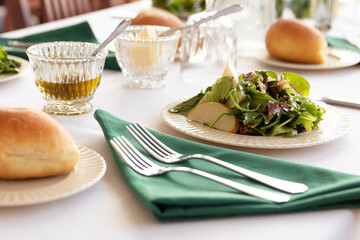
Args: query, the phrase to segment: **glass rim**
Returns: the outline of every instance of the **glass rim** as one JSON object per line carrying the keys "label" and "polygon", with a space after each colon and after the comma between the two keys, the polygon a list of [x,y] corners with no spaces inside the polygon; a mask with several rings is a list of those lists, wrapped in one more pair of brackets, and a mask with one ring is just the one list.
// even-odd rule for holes
{"label": "glass rim", "polygon": [[87,42],[71,41],[56,41],[54,42],[47,42],[35,44],[26,49],[26,53],[27,55],[45,60],[56,62],[84,62],[97,60],[103,58],[105,58],[108,54],[108,49],[106,48],[99,52],[96,56],[92,56],[75,58],[59,58],[49,57],[41,55],[34,53],[34,49],[37,48],[43,48],[47,46],[68,45],[74,45],[99,47],[101,45],[99,44]]}
{"label": "glass rim", "polygon": [[155,25],[132,25],[125,29],[116,39],[117,40],[124,40],[138,42],[163,42],[168,41],[177,40],[181,37],[181,32],[179,31],[175,31],[172,35],[159,37],[153,38],[141,38],[133,36],[129,36],[125,34],[134,29],[139,30],[147,26],[149,26],[153,27],[157,30],[163,30],[165,31],[171,29],[170,27]]}

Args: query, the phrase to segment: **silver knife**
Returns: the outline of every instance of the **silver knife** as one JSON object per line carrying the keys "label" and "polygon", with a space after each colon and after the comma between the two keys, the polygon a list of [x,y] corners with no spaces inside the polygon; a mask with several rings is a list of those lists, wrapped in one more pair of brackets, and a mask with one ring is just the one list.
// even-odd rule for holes
{"label": "silver knife", "polygon": [[[10,40],[7,42],[8,48],[13,49],[15,48],[20,49],[26,49],[31,46],[37,44],[42,43],[40,42],[26,42],[20,41]],[[113,53],[116,51],[114,50],[109,48],[109,52]],[[6,51],[5,48],[4,50]],[[5,47],[6,49],[6,46]]]}
{"label": "silver knife", "polygon": [[345,106],[346,107],[359,108],[360,110],[360,102],[358,101],[347,99],[343,99],[331,97],[324,97],[314,96],[310,96],[311,99],[322,101],[328,104],[333,105]]}
{"label": "silver knife", "polygon": [[26,42],[11,40],[10,39],[7,43],[8,46],[22,48],[27,48],[35,44],[36,44],[38,43],[30,42]]}

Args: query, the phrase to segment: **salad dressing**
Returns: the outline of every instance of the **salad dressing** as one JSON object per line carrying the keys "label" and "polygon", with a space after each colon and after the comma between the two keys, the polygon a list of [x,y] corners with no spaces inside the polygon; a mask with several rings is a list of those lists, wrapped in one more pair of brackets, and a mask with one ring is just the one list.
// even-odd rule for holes
{"label": "salad dressing", "polygon": [[69,79],[68,82],[48,82],[37,79],[35,81],[41,92],[48,98],[57,101],[80,101],[89,98],[97,88],[100,83],[100,77],[92,79],[83,81],[79,81],[78,79]]}

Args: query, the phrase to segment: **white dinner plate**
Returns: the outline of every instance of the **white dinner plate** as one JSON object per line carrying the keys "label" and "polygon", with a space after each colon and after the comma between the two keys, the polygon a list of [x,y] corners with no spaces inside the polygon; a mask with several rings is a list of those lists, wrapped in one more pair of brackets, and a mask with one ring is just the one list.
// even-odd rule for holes
{"label": "white dinner plate", "polygon": [[14,80],[18,78],[28,71],[30,67],[30,63],[26,60],[22,58],[10,55],[8,55],[8,59],[12,59],[21,62],[21,65],[19,69],[21,71],[18,73],[4,73],[0,74],[0,83],[3,82],[11,80]]}
{"label": "white dinner plate", "polygon": [[162,119],[171,127],[178,131],[193,137],[218,143],[242,147],[272,149],[282,149],[308,147],[327,143],[335,140],[343,136],[349,132],[351,128],[351,121],[343,112],[329,105],[320,103],[326,109],[326,113],[323,114],[323,119],[319,125],[319,129],[313,129],[312,131],[302,133],[295,137],[287,138],[280,136],[271,137],[269,136],[257,136],[243,135],[225,132],[208,127],[200,123],[192,121],[181,114],[171,113],[168,110],[180,103],[188,99],[189,98],[184,98],[173,101],[164,107],[161,112]]}
{"label": "white dinner plate", "polygon": [[271,56],[266,50],[256,58],[259,60],[259,61],[269,65],[280,67],[291,68],[296,69],[315,70],[319,70],[334,69],[348,67],[352,66],[360,62],[360,54],[349,50],[337,48],[329,47],[329,55],[325,58],[325,63],[321,64],[310,64],[296,63],[284,61],[275,58]]}
{"label": "white dinner plate", "polygon": [[18,180],[0,180],[0,206],[14,206],[27,205],[41,203],[55,200],[71,196],[84,190],[90,187],[100,180],[104,176],[106,169],[106,164],[103,158],[99,154],[92,150],[82,146],[79,146],[80,153],[80,157],[79,161],[73,170],[68,173],[56,176],[36,179]]}

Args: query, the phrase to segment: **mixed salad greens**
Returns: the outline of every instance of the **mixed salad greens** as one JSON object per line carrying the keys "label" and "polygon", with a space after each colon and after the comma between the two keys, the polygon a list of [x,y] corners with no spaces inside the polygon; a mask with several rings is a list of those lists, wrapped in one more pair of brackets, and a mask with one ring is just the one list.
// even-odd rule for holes
{"label": "mixed salad greens", "polygon": [[21,62],[15,60],[9,59],[8,60],[7,52],[3,50],[3,49],[0,45],[0,74],[3,73],[18,73],[20,72],[19,67],[21,66]]}
{"label": "mixed salad greens", "polygon": [[185,18],[194,13],[196,13],[204,10],[205,8],[205,1],[203,0],[152,0],[152,6],[154,7],[161,8],[170,12],[176,15],[181,18]]}
{"label": "mixed salad greens", "polygon": [[295,136],[302,132],[310,131],[314,128],[318,128],[319,123],[325,110],[310,99],[308,98],[310,86],[306,79],[294,73],[285,72],[278,76],[274,71],[256,71],[240,75],[237,81],[235,76],[224,76],[218,79],[215,84],[209,87],[195,96],[181,103],[169,110],[172,113],[178,113],[186,116],[199,105],[211,102],[215,102],[227,105],[230,110],[222,113],[208,126],[211,127],[225,115],[234,115],[239,123],[239,127],[236,133],[250,135],[271,136],[275,136],[279,135],[287,137]]}

